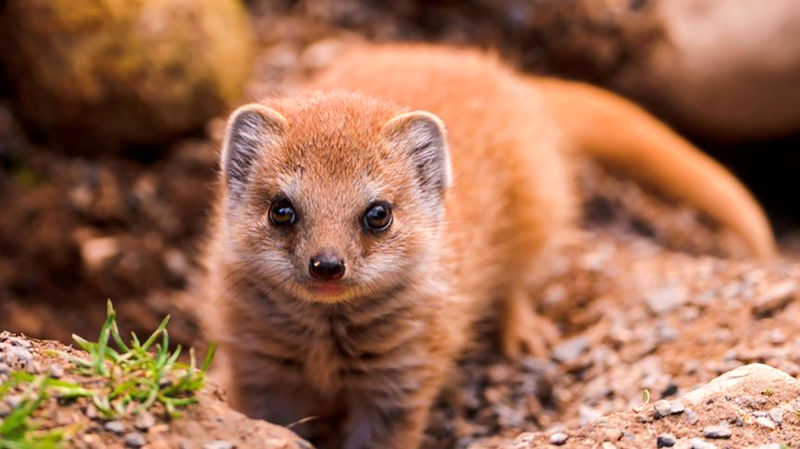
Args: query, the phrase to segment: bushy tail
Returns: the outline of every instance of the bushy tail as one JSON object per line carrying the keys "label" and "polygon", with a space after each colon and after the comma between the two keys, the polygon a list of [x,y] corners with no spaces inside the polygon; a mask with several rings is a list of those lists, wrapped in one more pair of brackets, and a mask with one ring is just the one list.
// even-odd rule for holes
{"label": "bushy tail", "polygon": [[566,136],[577,149],[595,157],[603,163],[623,170],[639,180],[650,184],[666,194],[692,205],[734,232],[744,240],[755,257],[768,258],[775,254],[775,243],[771,229],[763,210],[745,187],[726,169],[635,104],[607,91],[586,84],[547,78],[533,78],[546,105],[564,127]]}

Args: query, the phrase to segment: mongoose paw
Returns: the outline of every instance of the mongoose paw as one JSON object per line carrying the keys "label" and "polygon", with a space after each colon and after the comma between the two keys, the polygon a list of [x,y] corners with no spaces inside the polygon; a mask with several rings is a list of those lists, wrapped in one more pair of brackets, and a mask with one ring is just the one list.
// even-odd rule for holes
{"label": "mongoose paw", "polygon": [[555,325],[548,319],[536,313],[528,301],[527,301],[517,307],[511,307],[502,328],[502,348],[506,357],[512,360],[519,360],[523,354],[528,354],[534,357],[541,358],[549,357],[550,347],[558,340],[559,332]]}

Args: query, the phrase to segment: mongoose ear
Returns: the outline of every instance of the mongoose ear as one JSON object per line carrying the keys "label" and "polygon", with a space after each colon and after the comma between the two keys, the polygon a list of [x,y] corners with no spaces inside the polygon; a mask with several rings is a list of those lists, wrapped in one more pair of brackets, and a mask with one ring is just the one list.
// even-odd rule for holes
{"label": "mongoose ear", "polygon": [[452,180],[451,165],[445,127],[442,121],[434,114],[424,111],[415,111],[396,116],[388,121],[383,127],[382,134],[391,145],[408,154],[416,169],[422,187],[438,194],[442,195],[450,185]]}
{"label": "mongoose ear", "polygon": [[220,167],[224,182],[232,195],[240,196],[246,187],[254,161],[258,158],[260,153],[277,144],[288,126],[287,121],[279,112],[259,104],[250,104],[238,108],[231,116],[228,122],[225,139],[220,157]]}

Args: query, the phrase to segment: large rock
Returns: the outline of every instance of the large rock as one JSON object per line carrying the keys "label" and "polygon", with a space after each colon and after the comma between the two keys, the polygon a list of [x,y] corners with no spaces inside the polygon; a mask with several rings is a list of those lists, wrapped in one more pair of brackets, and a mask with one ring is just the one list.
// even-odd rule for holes
{"label": "large rock", "polygon": [[797,427],[800,422],[800,381],[779,370],[763,364],[752,364],[737,368],[722,375],[703,386],[673,400],[661,400],[639,410],[612,413],[578,429],[571,429],[559,435],[545,432],[525,433],[514,439],[488,439],[474,444],[470,449],[528,449],[554,446],[554,438],[559,446],[570,448],[635,448],[652,447],[705,448],[726,447],[747,448],[780,447],[781,442],[794,444],[800,440],[800,432]]}
{"label": "large rock", "polygon": [[665,34],[650,49],[642,61],[634,62],[638,66],[615,81],[618,87],[640,97],[646,98],[663,109],[677,121],[699,132],[725,139],[754,139],[786,135],[800,130],[800,8],[797,0],[773,0],[766,2],[743,2],[739,0],[672,0],[656,2],[656,12]]}
{"label": "large rock", "polygon": [[238,98],[251,67],[252,40],[249,20],[241,4],[236,0],[8,0],[0,3],[0,55],[8,80],[14,108],[31,131],[53,138],[60,147],[87,153],[113,150],[125,147],[158,145],[173,137],[202,127],[206,121]]}

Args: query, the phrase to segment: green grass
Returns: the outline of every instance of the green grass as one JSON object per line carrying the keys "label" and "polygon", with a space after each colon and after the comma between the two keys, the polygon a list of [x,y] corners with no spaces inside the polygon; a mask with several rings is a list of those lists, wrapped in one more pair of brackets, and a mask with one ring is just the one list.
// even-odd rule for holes
{"label": "green grass", "polygon": [[65,382],[42,375],[36,376],[22,372],[12,373],[7,381],[0,385],[0,401],[11,391],[22,389],[22,399],[0,423],[0,449],[56,449],[75,429],[60,429],[39,431],[33,414],[44,401],[52,397],[68,400],[84,397],[89,398],[102,416],[111,419],[148,410],[159,403],[170,417],[176,417],[182,407],[197,402],[196,393],[202,388],[215,351],[215,346],[212,342],[201,366],[197,366],[193,350],[190,350],[189,364],[178,361],[181,351],[180,345],[170,352],[168,328],[169,316],[164,319],[157,328],[143,343],[133,333],[128,344],[123,341],[116,322],[116,313],[110,301],[107,305],[107,317],[95,342],[73,335],[78,346],[90,354],[87,360],[64,353],[58,353],[74,365],[68,372],[82,377],[80,383]]}

